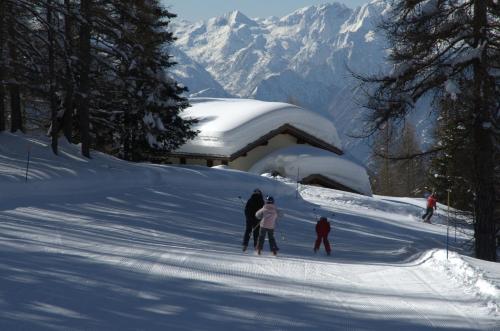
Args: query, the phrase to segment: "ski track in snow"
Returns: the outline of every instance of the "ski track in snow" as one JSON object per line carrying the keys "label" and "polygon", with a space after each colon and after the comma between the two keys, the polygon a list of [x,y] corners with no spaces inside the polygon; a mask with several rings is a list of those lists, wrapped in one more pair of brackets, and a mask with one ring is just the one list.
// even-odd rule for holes
{"label": "ski track in snow", "polygon": [[[135,272],[142,275],[136,289],[130,293],[140,298],[155,298],[155,288],[149,288],[148,284],[153,278],[197,280],[206,283],[215,284],[219,287],[229,287],[233,293],[247,292],[265,296],[271,296],[292,302],[301,302],[304,306],[316,301],[328,307],[334,307],[347,316],[353,311],[358,311],[379,321],[385,328],[385,324],[380,321],[400,321],[405,319],[401,312],[406,312],[411,318],[426,322],[414,329],[449,329],[449,321],[441,322],[432,317],[432,313],[443,309],[460,319],[462,327],[466,329],[477,329],[481,324],[473,317],[468,316],[466,307],[460,306],[440,294],[441,290],[436,290],[430,282],[423,279],[433,272],[429,268],[422,270],[413,266],[375,266],[363,267],[360,274],[346,277],[351,271],[352,266],[335,262],[335,257],[330,262],[305,260],[302,256],[290,256],[286,254],[275,257],[270,256],[268,250],[260,257],[253,254],[229,253],[222,250],[201,250],[193,248],[166,244],[150,247],[147,242],[137,243],[133,237],[124,242],[131,245],[93,244],[82,245],[69,239],[64,242],[59,228],[55,226],[55,240],[51,243],[48,233],[34,235],[28,232],[19,235],[25,243],[38,242],[38,247],[31,245],[30,250],[42,249],[45,253],[62,255],[74,254],[119,268]],[[414,280],[409,288],[419,288],[421,293],[440,298],[439,303],[430,308],[424,307],[414,300],[400,298],[393,300],[380,300],[377,295],[355,295],[359,286],[367,288],[369,283],[384,287],[384,295],[396,296],[409,280]],[[254,310],[249,317],[261,321],[263,329],[315,329],[310,321],[296,320],[292,318],[286,322],[274,315],[273,310],[265,306]],[[337,326],[347,330],[371,329],[366,325],[356,323],[355,317],[347,317]],[[347,287],[350,295],[344,297],[335,289],[339,285]],[[29,208],[16,212],[21,218],[24,212],[28,215],[37,212]],[[150,235],[155,238],[159,236],[156,230],[151,230]],[[117,230],[124,227],[115,226],[110,228]],[[361,269],[358,265],[353,269]],[[88,223],[97,226],[95,222]],[[101,230],[106,225],[100,225]],[[224,262],[217,262],[219,258]]]}
{"label": "ski track in snow", "polygon": [[[238,172],[191,168],[186,170],[145,166],[140,170],[122,165],[122,171],[128,177],[145,178],[101,190],[79,189],[23,198],[19,191],[0,203],[0,330],[219,330],[223,328],[236,330],[499,330],[500,320],[497,312],[491,310],[484,300],[434,265],[435,261],[423,256],[432,249],[442,249],[445,226],[424,224],[408,214],[421,212],[419,207],[335,191],[303,186],[300,191],[303,199],[295,200],[293,189],[283,184]],[[280,250],[277,257],[272,256],[266,241],[262,257],[252,250],[242,253],[240,243],[244,228],[242,206],[237,196],[249,193],[257,185],[274,194],[285,215],[276,234]],[[331,219],[333,228],[330,238],[334,255],[326,258],[323,247],[317,255],[312,252],[315,219],[313,209]],[[458,251],[466,236],[461,233],[453,249]],[[167,176],[183,176],[184,182]],[[280,232],[287,236],[283,241]]]}

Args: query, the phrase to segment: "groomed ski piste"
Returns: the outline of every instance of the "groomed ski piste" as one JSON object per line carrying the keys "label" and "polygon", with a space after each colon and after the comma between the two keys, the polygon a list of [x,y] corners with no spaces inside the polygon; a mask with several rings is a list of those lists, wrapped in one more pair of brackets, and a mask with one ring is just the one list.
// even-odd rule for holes
{"label": "groomed ski piste", "polygon": [[[0,133],[0,330],[500,330],[500,264],[481,261],[468,256],[463,243],[471,238],[469,230],[458,231],[456,243],[453,232],[448,260],[445,251],[447,229],[445,208],[440,204],[431,224],[422,223],[419,217],[425,204],[424,199],[398,199],[377,196],[371,197],[302,185],[297,196],[294,183],[232,170],[200,167],[180,167],[128,163],[94,151],[91,161],[81,157],[77,146],[62,144],[59,156],[52,155],[47,139]],[[243,204],[256,187],[275,197],[277,206],[286,214],[279,220],[276,236],[280,250],[277,257],[271,256],[267,241],[262,256],[241,252],[241,243],[244,227]],[[326,256],[323,247],[317,255],[313,253],[314,229],[317,215],[327,216],[333,227],[330,237],[333,249],[332,256]],[[26,180],[27,151],[30,151],[30,164]]]}

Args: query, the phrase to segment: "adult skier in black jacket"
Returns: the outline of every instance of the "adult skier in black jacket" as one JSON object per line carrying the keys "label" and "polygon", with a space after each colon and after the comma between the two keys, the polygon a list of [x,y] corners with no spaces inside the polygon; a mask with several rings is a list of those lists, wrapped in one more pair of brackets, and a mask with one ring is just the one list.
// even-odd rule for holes
{"label": "adult skier in black jacket", "polygon": [[255,189],[252,195],[248,200],[245,206],[246,227],[243,240],[243,251],[246,251],[249,241],[251,232],[253,232],[254,246],[255,248],[258,242],[259,230],[260,230],[259,225],[260,220],[256,218],[255,213],[263,207],[264,201],[262,193],[259,189]]}

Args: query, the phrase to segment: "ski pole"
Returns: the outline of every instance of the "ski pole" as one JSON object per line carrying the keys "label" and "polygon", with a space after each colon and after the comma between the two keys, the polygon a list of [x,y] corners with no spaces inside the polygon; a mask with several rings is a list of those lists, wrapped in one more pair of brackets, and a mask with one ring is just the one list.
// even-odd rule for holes
{"label": "ski pole", "polygon": [[284,241],[286,241],[285,232],[279,226],[280,222],[279,223],[279,218],[284,216],[284,212],[280,210],[278,212],[278,217],[276,221],[276,227],[278,230],[278,226],[280,231],[281,239]]}
{"label": "ski pole", "polygon": [[278,228],[279,228],[280,236],[281,234],[281,239],[284,241],[286,241],[285,235],[283,231],[282,232],[281,227],[279,227],[279,222],[280,221],[276,220],[276,227],[275,229],[277,232]]}
{"label": "ski pole", "polygon": [[27,161],[25,177],[25,182],[27,182],[28,178],[29,167],[30,159],[30,151],[31,147],[32,146],[28,145],[27,157]]}
{"label": "ski pole", "polygon": [[298,199],[299,193],[299,177],[300,167],[298,167],[297,170],[297,174],[296,189],[296,199]]}
{"label": "ski pole", "polygon": [[316,208],[313,208],[313,212],[316,219],[319,220],[319,215],[316,211]]}

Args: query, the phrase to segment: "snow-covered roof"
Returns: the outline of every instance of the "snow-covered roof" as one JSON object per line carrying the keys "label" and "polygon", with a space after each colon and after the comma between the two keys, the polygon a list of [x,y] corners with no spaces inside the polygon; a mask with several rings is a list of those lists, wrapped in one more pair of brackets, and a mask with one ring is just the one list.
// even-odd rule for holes
{"label": "snow-covered roof", "polygon": [[255,173],[260,174],[273,171],[277,171],[283,176],[294,179],[301,180],[309,176],[319,174],[360,193],[371,196],[372,192],[368,174],[365,168],[352,161],[346,156],[342,156],[314,147],[302,145],[284,148],[276,151],[268,155],[253,166],[249,171]]}
{"label": "snow-covered roof", "polygon": [[226,156],[230,156],[239,151],[252,142],[274,130],[285,125],[289,125],[306,133],[327,144],[332,146],[341,151],[342,149],[341,142],[334,124],[327,118],[319,114],[294,105],[278,102],[269,102],[247,99],[194,98],[189,100],[192,106],[180,113],[183,118],[196,118],[199,122],[192,128],[200,131],[197,137],[180,147],[175,153],[184,154],[196,154]]}

